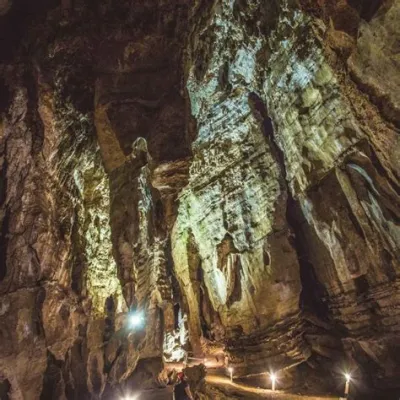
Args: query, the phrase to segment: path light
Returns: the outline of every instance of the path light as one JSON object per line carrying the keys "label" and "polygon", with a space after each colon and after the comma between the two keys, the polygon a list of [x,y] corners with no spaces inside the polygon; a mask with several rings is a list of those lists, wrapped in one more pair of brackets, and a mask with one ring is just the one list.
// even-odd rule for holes
{"label": "path light", "polygon": [[233,368],[231,367],[229,367],[228,370],[230,374],[230,379],[232,383],[233,381]]}
{"label": "path light", "polygon": [[272,385],[272,391],[275,391],[276,375],[275,373],[270,373],[269,376],[270,374],[270,378]]}
{"label": "path light", "polygon": [[345,373],[344,375],[346,380],[345,389],[345,396],[347,397],[349,393],[349,387],[351,379],[351,375],[349,373]]}
{"label": "path light", "polygon": [[144,316],[143,312],[137,311],[130,313],[128,319],[130,328],[139,328],[143,326],[144,322]]}

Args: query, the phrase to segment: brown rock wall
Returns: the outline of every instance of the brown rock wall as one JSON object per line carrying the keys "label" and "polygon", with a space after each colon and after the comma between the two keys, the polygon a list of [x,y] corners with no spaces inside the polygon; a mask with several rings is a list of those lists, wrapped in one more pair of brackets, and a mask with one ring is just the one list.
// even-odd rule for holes
{"label": "brown rock wall", "polygon": [[[11,398],[113,398],[141,388],[151,391],[162,386],[163,361],[181,361],[187,356],[220,357],[234,367],[235,375],[250,378],[272,369],[282,370],[282,385],[332,389],[345,368],[352,368],[360,380],[359,391],[398,389],[399,365],[399,171],[398,26],[399,1],[228,0],[187,2],[156,0],[137,2],[108,0],[95,4],[84,1],[42,4],[21,14],[12,2],[0,2],[0,22],[7,21],[0,32],[11,32],[12,21],[20,21],[0,60],[0,389],[9,388]],[[143,311],[144,327],[134,332],[129,324],[129,311]],[[24,23],[28,11],[33,11],[30,23]]]}

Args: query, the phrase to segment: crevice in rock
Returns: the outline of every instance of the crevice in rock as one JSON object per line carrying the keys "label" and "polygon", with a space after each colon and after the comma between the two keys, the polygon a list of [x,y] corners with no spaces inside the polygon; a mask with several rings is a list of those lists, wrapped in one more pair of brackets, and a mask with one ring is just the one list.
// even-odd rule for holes
{"label": "crevice in rock", "polygon": [[33,314],[33,324],[35,328],[35,335],[44,337],[43,317],[42,312],[43,305],[46,298],[46,291],[44,287],[40,287],[37,293],[36,298],[36,302]]}
{"label": "crevice in rock", "polygon": [[357,295],[360,296],[365,294],[368,293],[370,287],[367,279],[365,275],[362,275],[354,279],[354,282],[356,290]]}
{"label": "crevice in rock", "polygon": [[179,329],[179,317],[181,310],[180,304],[179,303],[175,303],[174,306],[174,329],[177,330]]}
{"label": "crevice in rock", "polygon": [[293,233],[292,240],[292,244],[296,252],[300,268],[300,276],[302,285],[302,289],[300,297],[300,308],[304,311],[308,311],[313,313],[322,320],[327,321],[330,315],[329,308],[325,301],[328,297],[326,290],[317,278],[314,267],[309,259],[308,252],[308,245],[301,239],[305,236],[302,232],[302,224],[305,223],[299,204],[293,198],[289,193],[287,204],[287,212],[286,214],[288,223]]}
{"label": "crevice in rock", "polygon": [[43,384],[42,391],[40,396],[40,400],[57,399],[62,397],[64,393],[64,382],[62,372],[63,362],[56,359],[53,354],[49,351],[47,351],[47,367],[43,379]]}
{"label": "crevice in rock", "polygon": [[24,77],[24,84],[27,89],[28,104],[27,107],[30,121],[29,126],[33,129],[32,136],[32,146],[33,154],[38,154],[41,150],[43,145],[44,137],[44,127],[43,122],[39,114],[38,107],[38,90],[36,81],[35,77],[32,72],[26,71]]}
{"label": "crevice in rock", "polygon": [[[9,219],[9,213],[8,209],[5,204],[6,199],[7,195],[7,175],[8,165],[6,156],[1,158],[3,158],[2,167],[0,171],[0,205],[3,209],[3,217],[0,221],[0,282],[6,277],[7,271],[7,267],[6,263],[7,259],[7,254],[8,238],[7,238]],[[5,142],[4,147],[4,154],[7,154],[7,142]],[[2,88],[0,86],[0,94]]]}
{"label": "crevice in rock", "polygon": [[310,311],[323,320],[327,320],[329,315],[329,309],[323,300],[327,295],[322,285],[318,280],[313,266],[309,259],[308,254],[307,245],[301,241],[302,236],[301,227],[305,221],[298,203],[293,197],[288,185],[284,154],[277,142],[275,134],[272,120],[269,116],[267,108],[264,102],[256,93],[252,92],[249,96],[249,102],[257,119],[262,123],[263,131],[271,147],[271,151],[280,169],[282,175],[281,184],[287,195],[286,216],[287,222],[291,232],[291,243],[296,253],[300,268],[300,276],[303,289],[300,296],[300,307],[303,311],[306,310]]}
{"label": "crevice in rock", "polygon": [[111,362],[109,362],[105,359],[103,372],[108,375],[117,361],[119,357],[123,352],[124,348],[121,344],[117,349],[115,353],[115,356]]}
{"label": "crevice in rock", "polygon": [[350,71],[350,76],[360,92],[367,94],[370,100],[376,107],[379,111],[379,113],[386,121],[390,123],[397,132],[397,134],[400,130],[400,119],[398,111],[388,99],[379,91],[380,89],[372,85],[364,79],[357,75],[354,71]]}
{"label": "crevice in rock", "polygon": [[175,275],[173,256],[172,258],[171,236],[168,236],[167,241],[165,248],[166,267],[167,277],[169,277],[171,281],[172,297],[174,304],[178,305],[181,310],[182,308],[182,298],[181,291],[178,280]]}
{"label": "crevice in rock", "polygon": [[11,94],[9,89],[5,81],[1,76],[0,79],[0,114],[7,111],[8,108],[11,101]]}
{"label": "crevice in rock", "polygon": [[228,234],[226,234],[223,240],[217,247],[217,268],[223,273],[227,283],[227,296],[226,305],[231,306],[235,301],[240,301],[242,292],[241,287],[241,275],[242,267],[240,259],[239,251],[235,248],[232,237]]}
{"label": "crevice in rock", "polygon": [[382,252],[383,265],[382,265],[386,275],[388,277],[389,281],[393,282],[395,281],[397,276],[396,271],[393,265],[394,258],[393,257],[386,249],[383,249]]}
{"label": "crevice in rock", "polygon": [[7,273],[7,256],[8,240],[7,235],[9,227],[8,228],[9,222],[9,213],[8,209],[6,209],[5,214],[2,221],[1,220],[0,239],[0,283],[6,277]]}
{"label": "crevice in rock", "polygon": [[86,341],[84,328],[82,325],[80,331],[81,337],[76,340],[67,354],[63,372],[65,384],[65,393],[68,399],[77,400],[85,399],[88,392],[87,383],[87,370],[86,366],[87,358],[87,354]]}
{"label": "crevice in rock", "polygon": [[231,283],[229,291],[228,290],[227,306],[230,307],[236,302],[240,301],[242,298],[242,272],[243,268],[241,262],[240,256],[237,255],[233,255],[233,260],[231,261],[233,265],[233,275],[232,277],[233,283]]}
{"label": "crevice in rock", "polygon": [[[200,286],[199,297],[200,317],[201,327],[202,333],[205,338],[209,340],[214,340],[218,339],[216,336],[216,332],[221,324],[221,321],[218,313],[214,309],[209,296],[208,289],[203,282]],[[203,280],[199,281],[204,282],[203,274],[204,274],[203,270],[204,269],[200,268],[198,278]]]}
{"label": "crevice in rock", "polygon": [[103,335],[103,342],[106,343],[110,340],[113,335],[115,331],[115,304],[114,300],[112,296],[111,296],[106,299],[105,308],[106,317],[105,320],[105,325]]}
{"label": "crevice in rock", "polygon": [[[7,181],[7,170],[8,164],[6,159],[4,159],[1,170],[0,171],[0,205],[1,207],[4,203],[6,199]],[[5,144],[5,149],[4,153],[6,153],[6,146]]]}
{"label": "crevice in rock", "polygon": [[[391,186],[398,196],[400,197],[400,185],[394,180],[396,179],[392,179],[386,168],[382,165],[382,163],[374,150],[371,146],[368,146],[369,151],[368,155],[370,158],[373,165],[376,169],[379,174],[384,177],[390,182]],[[398,173],[399,172],[395,170],[391,171],[395,174],[398,174]],[[400,176],[398,175],[397,176],[400,182]]]}
{"label": "crevice in rock", "polygon": [[88,360],[88,371],[90,379],[91,386],[91,390],[94,394],[99,395],[101,392],[103,381],[102,371],[100,368],[99,361],[97,357],[92,357],[92,358]]}
{"label": "crevice in rock", "polygon": [[11,386],[10,382],[6,379],[4,380],[0,380],[0,400],[8,400],[10,399],[9,394],[11,390]]}

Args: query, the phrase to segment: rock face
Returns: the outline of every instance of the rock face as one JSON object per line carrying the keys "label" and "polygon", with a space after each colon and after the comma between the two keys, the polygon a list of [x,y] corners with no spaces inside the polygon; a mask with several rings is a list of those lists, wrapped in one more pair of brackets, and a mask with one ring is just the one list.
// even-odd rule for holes
{"label": "rock face", "polygon": [[[161,1],[39,2],[36,8],[16,2],[0,2],[0,34],[7,38],[0,62],[0,301],[0,396],[12,399],[54,399],[112,398],[140,390],[151,399],[163,385],[164,363],[192,357],[225,360],[237,377],[253,377],[271,370],[281,371],[282,386],[334,391],[345,369],[357,375],[359,394],[394,396],[400,389],[400,283],[399,125],[400,115],[398,50],[400,1],[257,0]],[[137,312],[144,316],[145,326],[133,331],[128,317]]]}

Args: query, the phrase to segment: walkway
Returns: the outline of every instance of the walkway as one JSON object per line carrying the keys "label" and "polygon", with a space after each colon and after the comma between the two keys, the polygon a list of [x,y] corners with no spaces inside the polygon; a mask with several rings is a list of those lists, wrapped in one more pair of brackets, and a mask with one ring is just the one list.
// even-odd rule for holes
{"label": "walkway", "polygon": [[225,394],[233,397],[234,398],[250,400],[262,399],[287,400],[338,400],[338,397],[326,396],[319,396],[296,395],[281,391],[272,392],[271,390],[253,387],[233,382],[228,378],[215,375],[207,375],[206,380],[210,385],[216,387]]}

